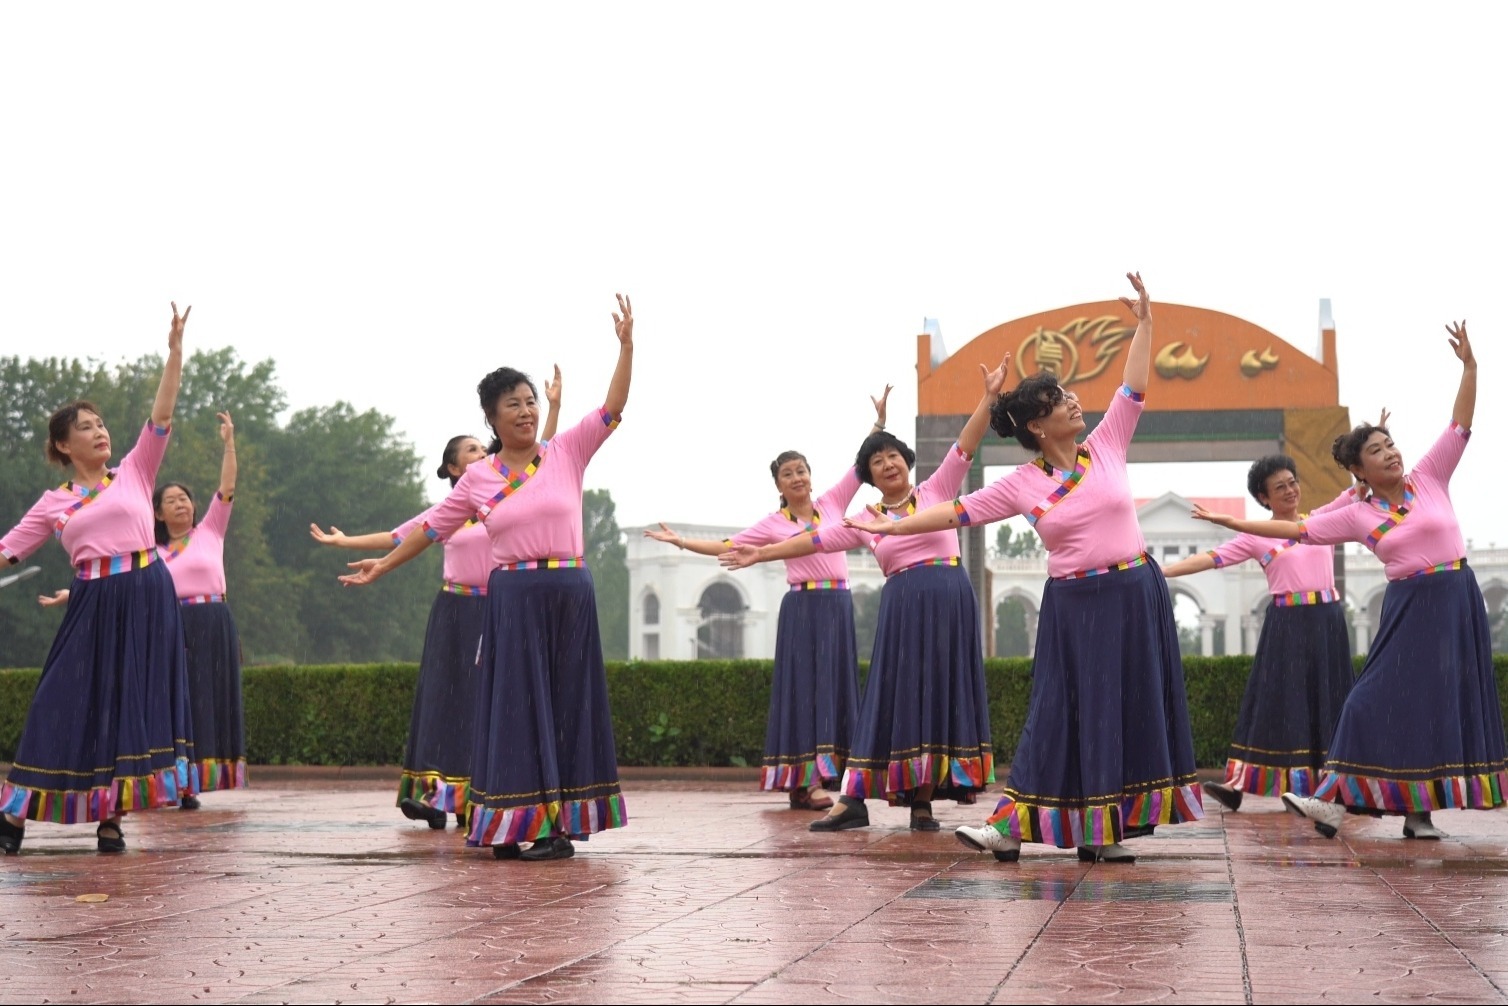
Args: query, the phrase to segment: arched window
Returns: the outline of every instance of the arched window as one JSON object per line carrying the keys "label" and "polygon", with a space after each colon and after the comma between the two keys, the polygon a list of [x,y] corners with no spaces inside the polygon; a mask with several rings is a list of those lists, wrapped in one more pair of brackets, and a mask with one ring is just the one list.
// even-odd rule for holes
{"label": "arched window", "polygon": [[702,594],[699,603],[701,622],[697,631],[697,659],[738,659],[744,655],[744,614],[746,607],[737,589],[728,583],[718,582],[707,587]]}
{"label": "arched window", "polygon": [[645,625],[658,625],[660,616],[660,603],[656,594],[652,590],[645,595],[643,602],[643,619]]}

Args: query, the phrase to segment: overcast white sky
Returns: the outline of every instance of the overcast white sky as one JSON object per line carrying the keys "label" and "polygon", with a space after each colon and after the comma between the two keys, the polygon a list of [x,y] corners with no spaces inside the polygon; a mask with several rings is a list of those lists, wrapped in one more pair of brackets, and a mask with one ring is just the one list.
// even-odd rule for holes
{"label": "overcast white sky", "polygon": [[[614,359],[613,291],[630,292],[637,310],[636,373],[625,422],[587,471],[587,486],[611,488],[621,522],[752,522],[774,503],[767,462],[783,448],[804,450],[824,483],[850,461],[877,390],[892,381],[891,428],[909,437],[915,410],[914,335],[935,316],[950,350],[1003,320],[1124,293],[1126,269],[1140,269],[1154,299],[1234,313],[1312,351],[1321,297],[1334,302],[1343,398],[1355,420],[1391,405],[1396,437],[1411,464],[1447,422],[1460,369],[1443,338],[1447,319],[1468,318],[1484,377],[1474,442],[1453,493],[1468,538],[1500,542],[1505,397],[1504,174],[1499,152],[1505,115],[1504,8],[1383,5],[1045,4],[1031,6],[835,4],[404,5],[368,3],[6,5],[0,15],[0,125],[5,150],[0,221],[0,353],[129,359],[163,346],[169,300],[194,304],[190,346],[234,346],[247,361],[271,356],[294,408],[346,400],[393,415],[430,470],[449,435],[482,430],[473,387],[482,373],[506,363],[543,378],[560,362],[570,418],[600,403]],[[1137,467],[1138,494],[1239,495],[1245,465]]]}

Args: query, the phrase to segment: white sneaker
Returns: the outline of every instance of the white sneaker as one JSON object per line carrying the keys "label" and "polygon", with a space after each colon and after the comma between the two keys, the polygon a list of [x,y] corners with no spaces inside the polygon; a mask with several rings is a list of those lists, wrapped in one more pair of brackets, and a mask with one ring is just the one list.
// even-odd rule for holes
{"label": "white sneaker", "polygon": [[1405,814],[1403,829],[1404,837],[1410,839],[1437,840],[1449,837],[1446,833],[1433,826],[1429,813],[1417,814]]}
{"label": "white sneaker", "polygon": [[1346,812],[1342,805],[1309,797],[1301,797],[1286,791],[1281,798],[1286,807],[1292,812],[1313,821],[1315,830],[1327,838],[1333,838],[1345,820]]}
{"label": "white sneaker", "polygon": [[965,826],[960,826],[955,831],[955,837],[964,845],[976,851],[993,853],[996,859],[1003,862],[1014,862],[1018,860],[1021,846],[1021,840],[1001,834],[995,827],[987,826],[978,828]]}

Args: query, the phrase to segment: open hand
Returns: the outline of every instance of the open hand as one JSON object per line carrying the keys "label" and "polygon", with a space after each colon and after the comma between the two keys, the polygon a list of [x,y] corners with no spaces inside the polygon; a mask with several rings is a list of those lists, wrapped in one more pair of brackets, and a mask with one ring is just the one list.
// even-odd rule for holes
{"label": "open hand", "polygon": [[1229,528],[1235,520],[1231,515],[1209,511],[1201,505],[1196,503],[1190,513],[1193,518]]}
{"label": "open hand", "polygon": [[633,321],[631,299],[621,294],[615,294],[621,313],[613,313],[615,331],[622,345],[626,347],[631,347],[633,343]]}
{"label": "open hand", "polygon": [[998,395],[1002,391],[1008,374],[1008,370],[1011,359],[1011,352],[1006,352],[999,366],[994,370],[988,370],[983,364],[979,364],[984,382],[986,395]]}
{"label": "open hand", "polygon": [[1138,272],[1134,273],[1128,272],[1127,276],[1138,296],[1134,303],[1130,298],[1122,297],[1118,299],[1129,309],[1139,322],[1150,320],[1150,301],[1145,287]]}
{"label": "open hand", "polygon": [[180,316],[175,303],[170,302],[173,313],[168,342],[170,352],[176,352],[181,350],[184,330],[191,310],[191,305],[186,308]]}
{"label": "open hand", "polygon": [[679,535],[661,522],[658,530],[647,528],[643,532],[645,536],[661,542],[679,546],[681,540]]}
{"label": "open hand", "polygon": [[347,564],[349,568],[356,570],[357,572],[340,576],[338,580],[345,586],[356,586],[369,584],[384,575],[385,571],[380,566],[381,560],[376,558],[367,558],[354,561]]}
{"label": "open hand", "polygon": [[311,523],[309,527],[311,536],[317,542],[326,545],[338,546],[345,541],[347,536],[336,526],[332,525],[329,532],[323,531],[317,524]]}
{"label": "open hand", "polygon": [[51,607],[67,603],[70,596],[70,589],[62,589],[51,595],[38,595],[38,603],[43,607]]}
{"label": "open hand", "polygon": [[1475,366],[1474,355],[1468,338],[1465,319],[1457,324],[1448,324],[1446,328],[1448,333],[1451,347],[1458,359],[1466,366]]}
{"label": "open hand", "polygon": [[718,556],[719,563],[726,568],[745,568],[759,562],[759,547],[751,544],[739,544]]}

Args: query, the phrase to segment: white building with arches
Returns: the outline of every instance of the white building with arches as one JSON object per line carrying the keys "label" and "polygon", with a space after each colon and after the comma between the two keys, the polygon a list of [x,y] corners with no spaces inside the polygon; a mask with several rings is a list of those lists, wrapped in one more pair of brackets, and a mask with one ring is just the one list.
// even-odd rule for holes
{"label": "white building with arches", "polygon": [[[743,570],[725,570],[712,558],[696,555],[643,537],[640,528],[626,529],[630,593],[630,655],[631,659],[772,658],[779,605],[787,589],[783,563],[765,563]],[[1253,653],[1268,603],[1266,580],[1257,562],[1170,579],[1169,586],[1180,609],[1192,601],[1203,655]],[[1228,530],[1189,518],[1193,500],[1169,492],[1139,505],[1138,515],[1149,552],[1162,564],[1214,548],[1234,535]],[[1361,546],[1346,546],[1343,557],[1346,595],[1358,653],[1365,652],[1379,619],[1386,582],[1381,563]],[[992,608],[1009,598],[1017,598],[1025,610],[1028,639],[1034,639],[1046,573],[1045,557],[1019,558],[990,557],[988,564]],[[1468,542],[1468,557],[1493,616],[1499,615],[1508,596],[1508,548],[1475,549]],[[851,588],[879,589],[884,581],[877,564],[867,551],[848,553]],[[676,529],[687,538],[722,539],[742,529],[738,527],[676,524]],[[1246,511],[1245,499],[1200,500],[1208,506],[1240,514]]]}

